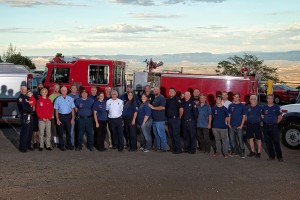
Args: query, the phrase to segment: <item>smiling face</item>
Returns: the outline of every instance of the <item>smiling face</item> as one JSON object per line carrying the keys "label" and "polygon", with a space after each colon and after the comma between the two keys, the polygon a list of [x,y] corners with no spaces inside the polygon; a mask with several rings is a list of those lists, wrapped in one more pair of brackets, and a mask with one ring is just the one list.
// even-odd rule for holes
{"label": "smiling face", "polygon": [[144,93],[141,98],[142,102],[144,103],[148,101],[148,98]]}

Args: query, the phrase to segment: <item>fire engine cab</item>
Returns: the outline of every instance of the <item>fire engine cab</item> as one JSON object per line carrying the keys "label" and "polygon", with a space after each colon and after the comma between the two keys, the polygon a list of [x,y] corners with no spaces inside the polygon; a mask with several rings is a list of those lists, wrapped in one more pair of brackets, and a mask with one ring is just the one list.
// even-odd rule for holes
{"label": "fire engine cab", "polygon": [[78,90],[79,91],[83,89],[87,90],[90,94],[91,87],[95,86],[98,91],[104,91],[106,87],[110,87],[115,90],[117,90],[121,95],[125,90],[125,69],[126,63],[122,61],[110,60],[91,60],[81,59],[75,58],[70,60],[62,59],[58,59],[56,56],[52,61],[46,64],[46,68],[45,73],[43,79],[44,86],[48,88],[50,94],[53,93],[53,85],[58,84],[61,86],[65,86],[69,89],[72,85],[76,85]]}

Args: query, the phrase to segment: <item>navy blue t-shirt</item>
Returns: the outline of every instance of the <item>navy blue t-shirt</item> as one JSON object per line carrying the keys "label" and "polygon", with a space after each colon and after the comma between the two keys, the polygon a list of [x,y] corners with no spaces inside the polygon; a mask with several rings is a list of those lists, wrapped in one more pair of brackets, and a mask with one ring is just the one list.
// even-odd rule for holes
{"label": "navy blue t-shirt", "polygon": [[225,121],[226,117],[230,116],[228,115],[228,111],[226,107],[224,106],[221,107],[215,106],[212,109],[212,113],[213,121],[212,128],[217,128],[224,129],[228,128],[226,123]]}
{"label": "navy blue t-shirt", "polygon": [[264,116],[263,121],[263,122],[268,123],[275,123],[273,124],[277,123],[278,117],[278,116],[282,114],[280,111],[280,107],[278,105],[274,104],[274,105],[270,107],[267,105],[264,106],[262,110],[262,115]]}
{"label": "navy blue t-shirt", "polygon": [[237,127],[241,125],[242,121],[243,115],[246,115],[246,110],[244,104],[241,103],[237,104],[234,103],[230,104],[228,108],[228,112],[230,115],[230,125],[233,127]]}
{"label": "navy blue t-shirt", "polygon": [[94,101],[98,100],[97,99],[97,96],[93,96],[91,95],[89,96],[88,97],[88,98],[93,100]]}
{"label": "navy blue t-shirt", "polygon": [[88,116],[92,116],[92,109],[94,102],[93,100],[88,98],[86,100],[82,100],[81,98],[79,99],[77,99],[75,103],[76,108],[78,108],[77,114],[80,116],[86,117]]}
{"label": "navy blue t-shirt", "polygon": [[149,116],[150,119],[152,111],[152,110],[149,106],[149,102],[144,103],[146,104],[141,104],[138,110],[137,119],[139,125],[140,123],[140,126],[143,122],[145,116]]}
{"label": "navy blue t-shirt", "polygon": [[246,110],[247,122],[252,123],[257,123],[261,121],[261,112],[262,110],[261,106],[257,105],[253,107],[254,106],[248,105]]}
{"label": "navy blue t-shirt", "polygon": [[[153,121],[165,121],[165,110],[152,110],[152,115]],[[157,95],[153,101],[152,105],[155,107],[161,106],[164,107],[166,106],[166,101],[163,95],[159,95],[158,97]]]}
{"label": "navy blue t-shirt", "polygon": [[138,111],[138,106],[136,101],[130,102],[131,101],[126,101],[126,103],[124,105],[123,109],[122,116],[127,117],[133,117],[134,113]]}
{"label": "navy blue t-shirt", "polygon": [[97,119],[102,121],[106,121],[108,117],[107,116],[106,105],[106,101],[101,101],[103,102],[98,101],[94,101],[96,102],[93,105],[93,110],[96,111],[97,111]]}

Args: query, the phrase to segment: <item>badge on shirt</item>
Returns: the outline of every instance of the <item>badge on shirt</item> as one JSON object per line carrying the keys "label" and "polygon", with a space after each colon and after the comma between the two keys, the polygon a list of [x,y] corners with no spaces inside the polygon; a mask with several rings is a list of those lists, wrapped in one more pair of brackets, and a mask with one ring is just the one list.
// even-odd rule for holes
{"label": "badge on shirt", "polygon": [[22,98],[19,98],[19,102],[21,103],[22,102]]}
{"label": "badge on shirt", "polygon": [[251,108],[248,108],[248,112],[251,112]]}
{"label": "badge on shirt", "polygon": [[215,114],[216,116],[218,112],[216,111],[218,110],[215,110]]}
{"label": "badge on shirt", "polygon": [[102,105],[99,105],[99,108],[102,109]]}
{"label": "badge on shirt", "polygon": [[234,111],[234,107],[231,107],[231,111],[233,112]]}
{"label": "badge on shirt", "polygon": [[189,108],[191,105],[192,104],[189,104]]}
{"label": "badge on shirt", "polygon": [[83,106],[83,104],[81,102],[79,107],[82,108]]}
{"label": "badge on shirt", "polygon": [[265,115],[269,114],[268,113],[268,110],[265,110]]}

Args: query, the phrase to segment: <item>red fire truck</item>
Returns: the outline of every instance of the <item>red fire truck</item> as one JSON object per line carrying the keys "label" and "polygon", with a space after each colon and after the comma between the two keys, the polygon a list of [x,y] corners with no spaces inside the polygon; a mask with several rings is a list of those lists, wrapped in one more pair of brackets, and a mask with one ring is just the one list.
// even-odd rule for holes
{"label": "red fire truck", "polygon": [[125,69],[126,63],[122,61],[108,60],[96,60],[74,59],[67,61],[60,59],[56,58],[52,61],[46,64],[46,69],[45,74],[43,80],[44,85],[50,90],[50,95],[53,91],[53,85],[57,83],[61,86],[65,86],[69,89],[71,85],[76,85],[79,91],[83,89],[87,90],[90,93],[91,86],[96,86],[98,91],[104,91],[107,86],[111,87],[121,93],[125,92]]}
{"label": "red fire truck", "polygon": [[[208,102],[211,106],[215,105],[215,98],[217,94],[221,94],[223,91],[227,91],[229,96],[229,100],[232,101],[234,92],[239,92],[241,95],[241,102],[249,103],[249,97],[253,94],[257,95],[258,87],[257,82],[254,77],[250,76],[243,76],[239,77],[235,76],[213,75],[190,74],[176,73],[159,73],[157,74],[153,74],[152,82],[152,86],[161,88],[161,92],[164,96],[168,97],[168,91],[171,87],[175,88],[177,92],[177,96],[182,96],[185,91],[189,91],[192,95],[194,89],[197,88],[201,91],[199,92],[206,94]],[[149,84],[149,82],[143,80],[148,76],[146,72],[138,72],[134,74],[134,85],[135,89],[143,88],[144,85]]]}

